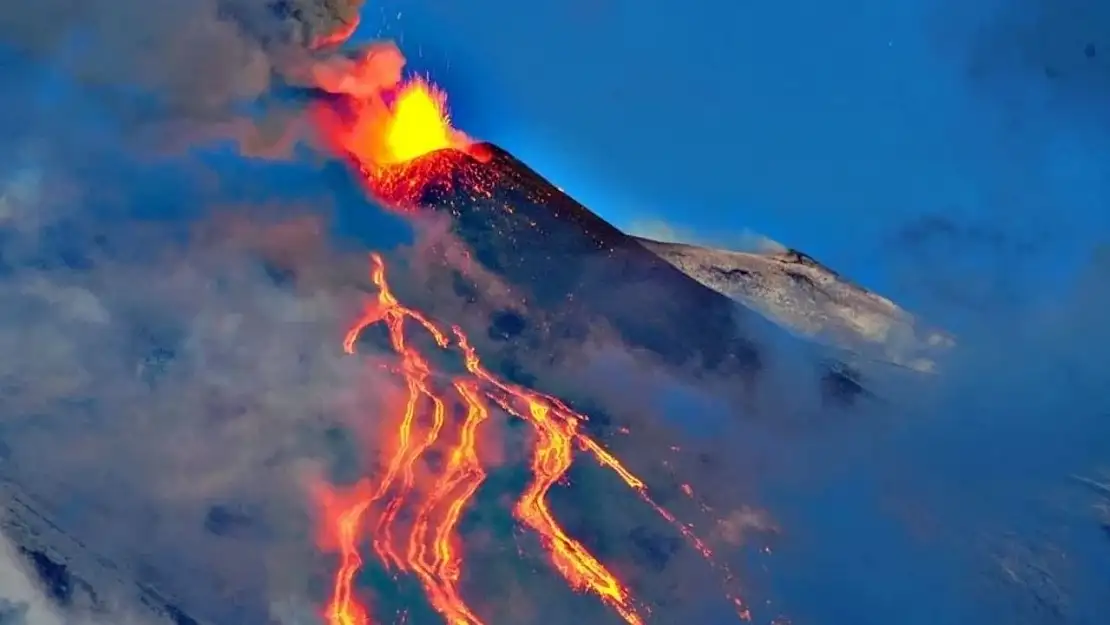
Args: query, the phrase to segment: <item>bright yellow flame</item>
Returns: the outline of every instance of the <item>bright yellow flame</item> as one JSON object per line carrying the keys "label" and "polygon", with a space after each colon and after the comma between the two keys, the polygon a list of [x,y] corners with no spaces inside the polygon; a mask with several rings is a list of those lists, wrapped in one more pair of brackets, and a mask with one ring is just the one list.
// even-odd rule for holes
{"label": "bright yellow flame", "polygon": [[385,138],[389,163],[403,163],[431,152],[452,146],[452,130],[446,108],[445,94],[425,80],[417,78],[410,81],[401,88],[394,103]]}

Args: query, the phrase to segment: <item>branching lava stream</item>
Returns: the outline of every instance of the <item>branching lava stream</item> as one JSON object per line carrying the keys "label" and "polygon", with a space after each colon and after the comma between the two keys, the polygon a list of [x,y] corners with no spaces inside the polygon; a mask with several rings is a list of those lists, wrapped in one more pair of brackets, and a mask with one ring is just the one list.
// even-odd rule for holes
{"label": "branching lava stream", "polygon": [[[456,530],[461,514],[487,476],[476,449],[479,427],[498,409],[527,421],[536,432],[530,462],[533,478],[513,508],[514,517],[538,536],[553,566],[573,590],[592,593],[630,625],[642,625],[646,611],[631,595],[626,586],[580,542],[569,535],[553,515],[547,500],[549,490],[567,475],[577,449],[611,470],[707,557],[710,550],[685,526],[652,500],[645,484],[580,428],[586,418],[558,399],[499,379],[486,369],[459,326],[445,332],[419,311],[402,305],[389,288],[382,256],[372,253],[372,280],[378,295],[346,336],[342,347],[352,355],[362,331],[381,322],[388,330],[389,342],[400,361],[397,371],[404,381],[406,399],[395,417],[396,439],[384,471],[373,487],[365,480],[346,494],[328,488],[322,495],[327,534],[342,557],[325,616],[329,625],[372,625],[369,611],[354,595],[355,579],[362,563],[359,551],[365,525],[372,522],[371,546],[384,567],[395,574],[408,573],[418,578],[432,607],[450,625],[484,625],[462,596],[459,587],[463,566],[462,544]],[[461,354],[466,370],[448,384],[434,383],[430,361],[414,346],[410,331],[426,331],[438,349]],[[417,477],[422,469],[433,474],[430,487],[419,487]],[[443,461],[432,464],[428,451],[441,449]],[[413,509],[412,522],[402,523],[402,509]],[[734,599],[743,618],[747,612],[738,598]],[[405,529],[409,532],[403,540],[396,535]]]}

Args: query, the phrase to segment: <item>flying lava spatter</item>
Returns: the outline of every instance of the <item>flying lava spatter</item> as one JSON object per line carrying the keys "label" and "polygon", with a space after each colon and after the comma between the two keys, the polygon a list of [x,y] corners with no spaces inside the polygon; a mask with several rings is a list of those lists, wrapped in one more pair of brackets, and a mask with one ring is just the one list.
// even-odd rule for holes
{"label": "flying lava spatter", "polygon": [[451,126],[449,114],[446,109],[446,95],[427,80],[416,78],[404,84],[398,91],[392,109],[392,115],[385,138],[390,161],[384,164],[403,163],[437,150],[456,146],[455,137],[456,133]]}

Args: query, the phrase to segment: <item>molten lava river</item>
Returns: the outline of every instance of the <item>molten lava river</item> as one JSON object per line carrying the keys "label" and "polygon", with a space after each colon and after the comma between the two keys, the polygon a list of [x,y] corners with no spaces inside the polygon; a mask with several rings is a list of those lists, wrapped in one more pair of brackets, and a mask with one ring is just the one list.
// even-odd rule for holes
{"label": "molten lava river", "polygon": [[[343,348],[353,356],[361,333],[370,326],[381,324],[397,357],[396,371],[406,392],[395,413],[375,416],[393,429],[395,442],[384,460],[381,474],[366,477],[350,488],[321,487],[322,545],[340,556],[324,618],[331,625],[368,625],[379,622],[371,603],[357,595],[356,579],[363,564],[362,548],[368,545],[383,567],[393,575],[410,575],[419,581],[431,605],[449,625],[479,625],[483,622],[459,590],[465,562],[457,527],[460,517],[487,476],[476,447],[480,429],[491,419],[509,414],[529,424],[534,434],[530,456],[531,481],[512,507],[515,520],[538,537],[552,566],[572,590],[593,594],[627,624],[645,623],[650,613],[611,570],[560,525],[548,504],[548,492],[564,478],[577,455],[584,455],[615,473],[646,506],[660,515],[708,559],[711,551],[690,529],[654,501],[647,486],[582,428],[587,418],[558,399],[500,379],[484,367],[479,355],[459,327],[440,324],[398,301],[389,285],[383,257],[372,253],[371,277],[378,293],[346,335]],[[386,115],[360,116],[358,102],[343,115],[327,110],[315,111],[319,129],[333,148],[356,160],[371,190],[380,196],[397,197],[396,188],[418,189],[434,172],[397,168],[415,158],[443,148],[467,149],[465,137],[450,127],[442,94],[425,80],[412,80],[397,87]],[[452,376],[434,370],[433,361],[449,352],[466,364],[462,373]],[[416,483],[421,460],[434,453],[441,458],[430,486]],[[727,593],[741,619],[750,620],[749,612],[735,591]],[[416,347],[426,344],[438,355]],[[720,567],[727,581],[733,577]]]}

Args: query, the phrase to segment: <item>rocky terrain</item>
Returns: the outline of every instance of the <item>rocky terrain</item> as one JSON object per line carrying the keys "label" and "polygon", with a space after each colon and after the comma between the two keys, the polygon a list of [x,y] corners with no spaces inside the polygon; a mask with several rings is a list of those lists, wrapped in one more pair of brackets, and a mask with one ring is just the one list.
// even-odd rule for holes
{"label": "rocky terrain", "polygon": [[639,238],[641,244],[702,284],[758,312],[790,331],[823,343],[841,348],[865,358],[883,361],[924,372],[932,371],[936,368],[935,356],[955,344],[953,338],[942,332],[928,327],[889,299],[860,287],[802,252],[792,249],[770,250],[762,252],[741,252]]}

